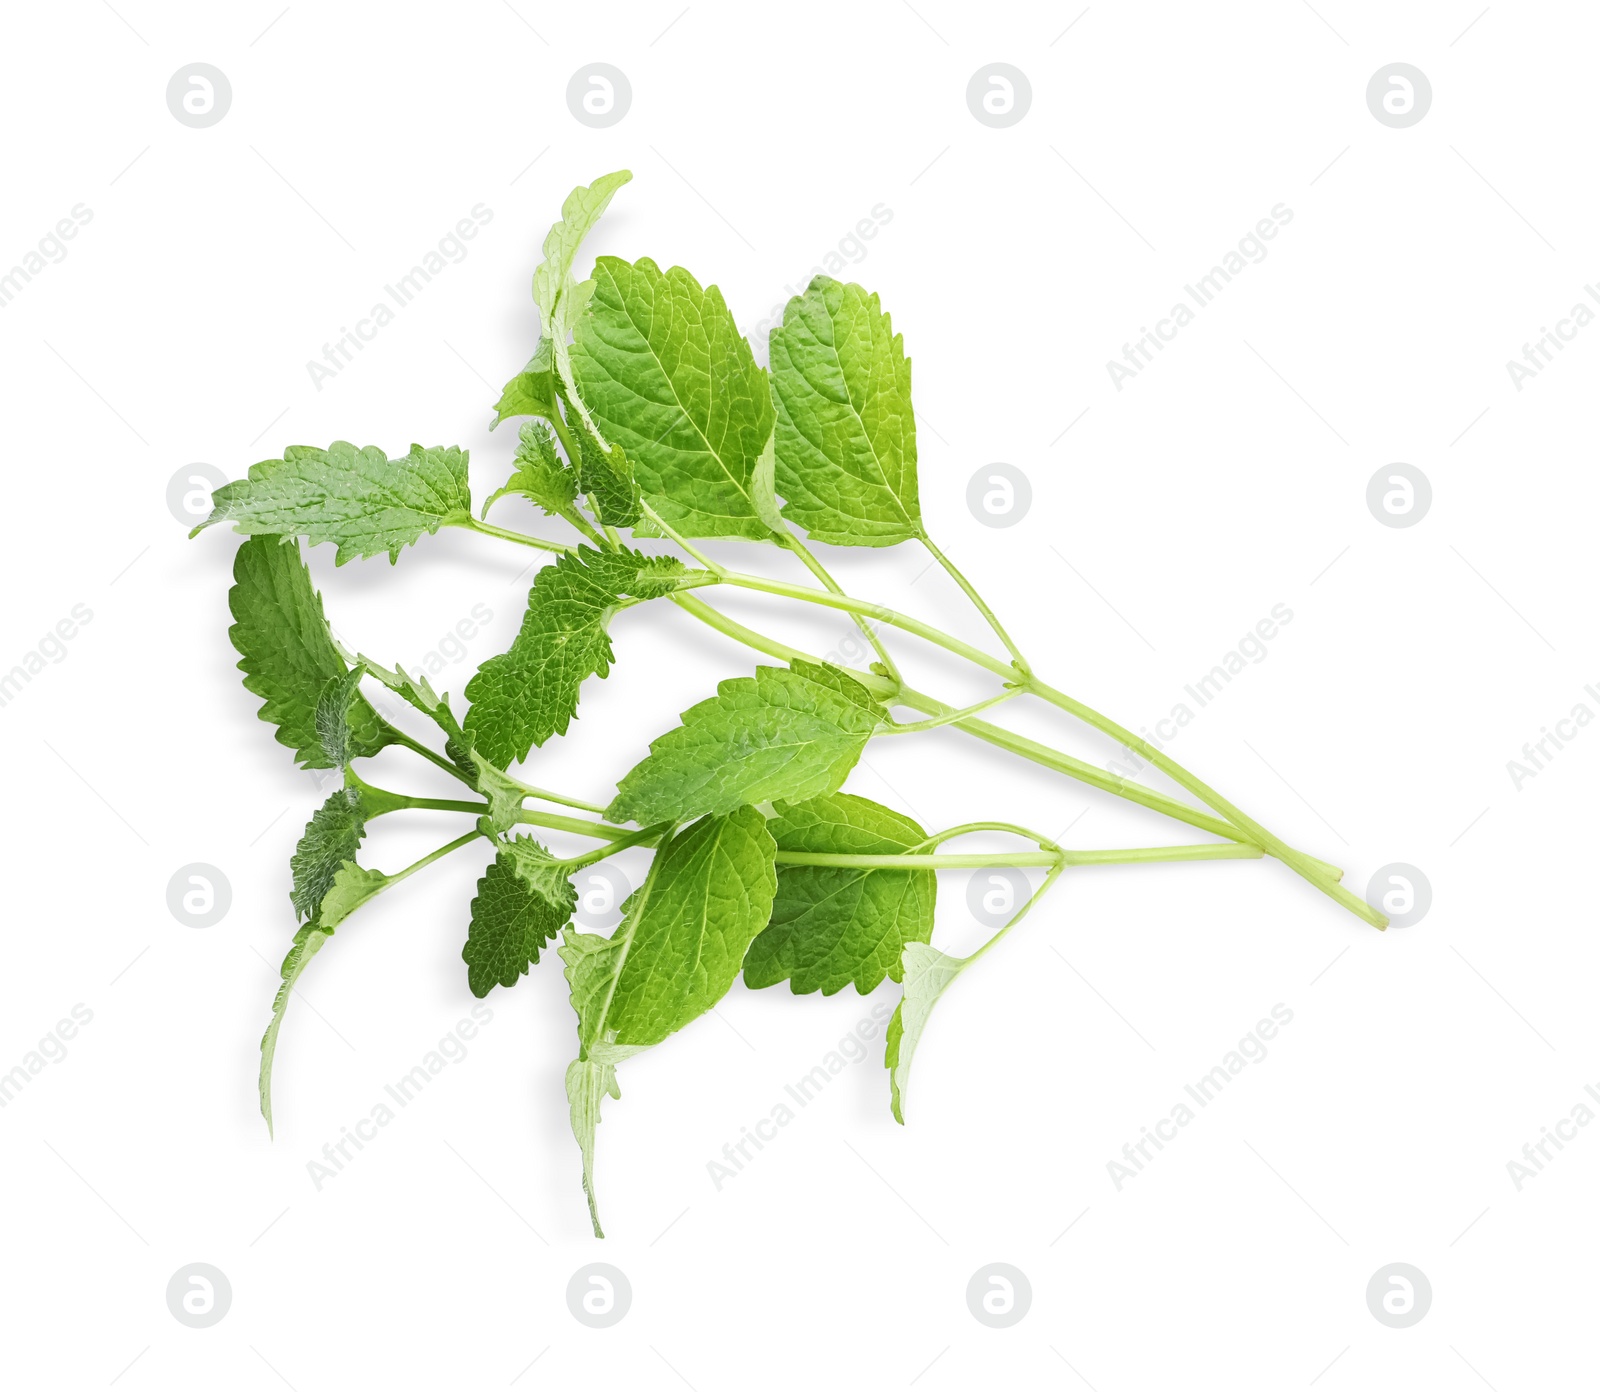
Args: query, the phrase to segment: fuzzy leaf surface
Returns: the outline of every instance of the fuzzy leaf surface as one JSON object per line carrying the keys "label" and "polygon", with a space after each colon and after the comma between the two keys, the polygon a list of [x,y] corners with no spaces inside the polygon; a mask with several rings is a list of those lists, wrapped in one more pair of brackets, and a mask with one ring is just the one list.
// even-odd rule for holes
{"label": "fuzzy leaf surface", "polygon": [[525,837],[502,845],[478,884],[472,905],[468,935],[462,953],[472,994],[482,998],[497,984],[509,988],[539,960],[540,951],[569,922],[576,905],[576,889],[544,849]]}
{"label": "fuzzy leaf surface", "polygon": [[327,449],[292,445],[281,458],[252,465],[247,478],[216,489],[212,514],[194,530],[229,521],[245,535],[303,536],[312,544],[331,542],[337,546],[336,563],[387,553],[393,563],[402,548],[448,524],[471,522],[466,452],[454,447],[425,448],[414,444],[407,456],[390,460],[383,450],[336,441]]}
{"label": "fuzzy leaf surface", "polygon": [[293,905],[300,919],[314,919],[342,864],[354,860],[365,834],[365,815],[359,790],[352,787],[336,790],[313,815],[297,845],[291,860]]}
{"label": "fuzzy leaf surface", "polygon": [[480,754],[500,767],[525,758],[531,748],[566,730],[577,709],[581,684],[591,675],[607,676],[614,656],[607,624],[624,597],[655,598],[672,590],[684,567],[672,558],[652,558],[635,551],[603,552],[583,548],[542,569],[534,582],[521,628],[508,651],[486,661],[465,688],[470,705],[465,724]]}

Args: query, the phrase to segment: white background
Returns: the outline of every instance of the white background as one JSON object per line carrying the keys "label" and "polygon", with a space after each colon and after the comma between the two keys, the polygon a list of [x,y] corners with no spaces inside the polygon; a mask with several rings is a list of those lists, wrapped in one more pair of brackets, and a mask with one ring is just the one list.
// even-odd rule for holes
{"label": "white background", "polygon": [[[7,455],[0,669],[10,670],[78,603],[94,618],[0,713],[7,782],[8,949],[0,989],[0,1071],[16,1065],[79,1002],[94,1020],[0,1112],[5,1381],[44,1388],[637,1387],[1060,1387],[1569,1387],[1590,1363],[1600,1128],[1587,1128],[1518,1192],[1506,1165],[1597,1083],[1591,852],[1600,733],[1584,732],[1518,792],[1505,765],[1600,679],[1592,628],[1594,328],[1518,392],[1505,367],[1596,278],[1594,14],[1579,4],[1373,3],[910,5],[174,5],[84,2],[9,11],[2,267],[16,263],[79,202],[93,219],[0,313]],[[274,1143],[256,1113],[255,1053],[292,925],[286,858],[321,793],[256,718],[225,637],[232,535],[188,539],[165,505],[169,479],[199,460],[232,477],[289,443],[462,444],[480,497],[503,480],[515,438],[486,432],[493,400],[536,341],[528,279],[569,188],[621,166],[635,171],[589,249],[688,265],[754,327],[881,203],[893,216],[845,274],[880,292],[914,358],[923,498],[931,527],[1055,682],[1137,727],[1160,718],[1277,603],[1295,617],[1170,751],[1294,844],[1342,864],[1355,890],[1391,861],[1421,868],[1434,896],[1422,923],[1377,934],[1272,861],[1083,870],[947,996],[925,1038],[905,1130],[891,1122],[877,1045],[719,1191],[706,1167],[881,1000],[733,990],[717,1013],[627,1067],[598,1137],[607,1242],[590,1238],[561,1086],[574,1021],[553,959],[507,993],[460,1061],[319,1191],[306,1167],[472,1008],[459,952],[478,862],[444,861],[354,919],[318,959],[282,1033]],[[381,659],[421,664],[477,603],[494,615],[435,683],[453,692],[516,631],[530,552],[454,532],[384,562],[310,561],[340,635]],[[1095,847],[1196,839],[1170,823],[944,731],[873,747],[850,786],[937,825],[1000,816]],[[619,621],[617,668],[526,775],[602,801],[656,733],[753,658],[671,610]],[[1279,1001],[1295,1013],[1267,1054],[1119,1192],[1106,1166]],[[1104,365],[1281,202],[1293,221],[1152,365],[1118,392]],[[305,365],[480,202],[493,221],[357,359],[318,391]],[[846,586],[984,636],[951,587],[911,551],[835,553]],[[594,1259],[625,1271],[634,1301],[622,1324],[594,1331],[568,1313],[567,1280]],[[227,73],[233,105],[209,130],[180,125],[164,103],[171,74],[197,60]],[[1367,480],[1398,460],[1428,475],[1434,504],[1411,529],[1383,527],[1366,508]],[[220,1324],[194,1331],[168,1313],[167,1280],[192,1261],[226,1272],[233,1304]],[[983,527],[965,506],[968,479],[996,461],[1027,474],[1033,507],[1012,529]],[[1033,91],[1022,122],[991,130],[968,112],[967,81],[990,60],[1020,67]],[[1006,1331],[968,1314],[967,1280],[995,1260],[1027,1274],[1033,1307]],[[1429,75],[1433,107],[1408,130],[1373,119],[1367,80],[1395,60]],[[1403,1331],[1368,1313],[1367,1280],[1393,1261],[1427,1273],[1432,1309]],[[573,119],[567,80],[596,60],[628,74],[632,108],[607,130]],[[168,879],[195,861],[226,874],[232,909],[204,930],[167,911]],[[378,825],[363,858],[393,869],[456,832],[447,813]],[[851,635],[748,598],[727,606],[826,653]],[[958,874],[943,878],[938,943],[962,951],[982,940]],[[1004,715],[1103,764],[1117,751],[1061,718],[1012,708]],[[898,643],[920,684],[959,696],[957,673]],[[450,795],[392,750],[374,780]]]}

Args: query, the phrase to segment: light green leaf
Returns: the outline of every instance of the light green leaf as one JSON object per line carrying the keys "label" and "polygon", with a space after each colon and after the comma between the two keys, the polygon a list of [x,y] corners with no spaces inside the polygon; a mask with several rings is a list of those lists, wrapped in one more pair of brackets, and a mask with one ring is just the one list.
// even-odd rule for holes
{"label": "light green leaf", "polygon": [[540,951],[570,920],[576,905],[576,890],[558,862],[533,840],[523,837],[501,845],[478,885],[462,956],[468,967],[469,989],[481,999],[497,984],[510,987],[539,960]]}
{"label": "light green leaf", "polygon": [[563,393],[583,427],[594,428],[578,394],[571,363],[568,339],[576,326],[594,288],[591,281],[576,282],[573,268],[582,242],[602,216],[615,192],[632,178],[630,171],[622,170],[603,176],[587,187],[574,188],[563,203],[562,218],[549,230],[543,245],[544,260],[534,273],[533,297],[541,313],[545,340],[550,344],[555,388]]}
{"label": "light green leaf", "polygon": [[951,957],[924,943],[914,941],[905,947],[903,955],[904,994],[886,1032],[886,1066],[890,1071],[891,1107],[895,1120],[904,1125],[904,1103],[913,1056],[934,1007],[944,992],[973,959]]}
{"label": "light green leaf", "polygon": [[273,1126],[271,1098],[271,1078],[277,1039],[291,993],[300,974],[332,934],[315,924],[308,924],[297,932],[281,968],[281,983],[274,1000],[272,1017],[261,1042],[261,1060],[258,1081],[261,1112],[271,1135]]}
{"label": "light green leaf", "polygon": [[660,1042],[713,1007],[729,990],[751,941],[769,919],[775,889],[774,844],[759,811],[746,806],[725,817],[707,817],[682,831],[658,851],[644,886],[625,904],[623,921],[608,940],[566,929],[561,951],[578,1020],[579,1056],[566,1075],[573,1128],[584,1155],[584,1177],[596,1233],[600,1235],[593,1185],[594,1127],[603,1095],[619,1096],[613,1066],[630,1054]]}
{"label": "light green leaf", "polygon": [[507,483],[493,493],[484,503],[481,515],[485,517],[495,501],[509,494],[524,496],[549,516],[560,517],[571,513],[577,494],[578,484],[576,475],[556,453],[554,435],[545,421],[530,421],[521,426],[519,443],[514,459],[514,470]]}
{"label": "light green leaf", "polygon": [[583,548],[542,569],[535,579],[521,628],[509,651],[486,661],[465,688],[470,705],[465,724],[481,754],[500,767],[526,757],[530,748],[566,731],[578,705],[580,685],[591,675],[607,676],[614,655],[607,627],[624,597],[652,598],[671,591],[684,568],[672,558],[654,558],[626,549],[612,553]]}
{"label": "light green leaf", "polygon": [[384,889],[393,878],[379,871],[363,868],[352,860],[345,860],[334,874],[331,884],[322,898],[318,914],[318,923],[330,932],[346,918]]}
{"label": "light green leaf", "polygon": [[572,356],[579,394],[604,439],[625,448],[644,494],[668,524],[690,537],[731,536],[762,539],[771,535],[753,496],[755,467],[773,426],[773,409],[765,371],[756,364],[717,287],[704,288],[680,266],[664,272],[646,257],[634,264],[604,256],[598,260],[589,310],[576,325]]}
{"label": "light green leaf", "polygon": [[[779,865],[777,894],[771,923],[755,940],[744,963],[745,985],[760,989],[788,979],[795,994],[819,991],[828,996],[853,983],[860,994],[870,993],[886,976],[899,982],[903,949],[909,942],[928,942],[934,923],[937,875],[932,871]],[[838,793],[783,807],[768,824],[779,851],[856,855],[906,854],[918,850],[927,835],[915,822],[869,799]]]}
{"label": "light green leaf", "polygon": [[[237,551],[228,605],[235,620],[228,635],[239,654],[246,689],[264,700],[259,717],[277,726],[277,740],[295,751],[302,767],[333,768],[318,732],[315,712],[329,682],[347,677],[348,669],[331,636],[322,606],[296,543],[265,536],[249,539]],[[389,742],[388,733],[365,698],[355,694],[347,710],[349,733],[345,751],[350,758],[371,756]]]}
{"label": "light green leaf", "polygon": [[266,460],[251,467],[247,479],[225,485],[213,494],[214,512],[194,530],[229,521],[245,535],[304,536],[313,544],[332,541],[337,546],[336,563],[387,552],[394,563],[402,548],[446,525],[471,522],[466,452],[454,447],[425,448],[414,444],[406,457],[391,460],[377,447],[360,448],[339,440],[326,449],[291,446],[281,460]]}
{"label": "light green leaf", "polygon": [[364,838],[366,814],[359,788],[349,787],[336,790],[312,816],[291,859],[293,887],[291,898],[299,918],[314,919],[342,864],[354,859]]}
{"label": "light green leaf", "polygon": [[681,725],[652,742],[650,754],[623,779],[607,815],[614,821],[636,820],[640,825],[730,811],[743,804],[811,799],[836,791],[857,762],[869,738],[887,717],[866,689],[836,669],[798,662],[790,668],[759,667],[754,677],[722,681],[716,696],[683,712]]}
{"label": "light green leaf", "polygon": [[818,275],[804,294],[789,301],[782,324],[770,337],[771,376],[777,405],[776,485],[785,502],[784,515],[819,540],[840,545],[887,546],[923,534],[917,483],[915,426],[911,398],[911,364],[876,294]]}
{"label": "light green leaf", "polygon": [[506,419],[522,416],[539,416],[549,421],[557,411],[553,352],[549,338],[541,338],[533,357],[523,370],[506,383],[495,409],[496,416],[490,427],[491,431]]}

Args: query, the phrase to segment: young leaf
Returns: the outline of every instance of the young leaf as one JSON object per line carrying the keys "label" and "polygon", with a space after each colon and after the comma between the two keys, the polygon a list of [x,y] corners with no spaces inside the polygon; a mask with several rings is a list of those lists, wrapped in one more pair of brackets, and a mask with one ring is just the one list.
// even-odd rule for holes
{"label": "young leaf", "polygon": [[544,260],[535,271],[532,295],[541,313],[545,339],[550,344],[555,388],[566,397],[583,427],[594,428],[576,391],[568,341],[594,288],[592,281],[575,282],[573,267],[582,242],[604,212],[615,192],[632,178],[630,171],[622,170],[600,177],[591,186],[574,188],[563,203],[562,218],[549,230],[543,245]]}
{"label": "young leaf", "polygon": [[[788,979],[795,994],[819,991],[828,996],[853,983],[860,994],[868,994],[886,977],[900,981],[902,951],[909,942],[927,943],[934,924],[937,875],[932,871],[798,866],[779,866],[777,893],[771,923],[754,941],[744,963],[745,985],[760,989]],[[915,851],[927,838],[917,823],[869,799],[838,793],[782,807],[768,825],[780,851],[861,855],[903,854]]]}
{"label": "young leaf", "polygon": [[345,768],[350,763],[353,738],[350,714],[365,669],[359,664],[342,677],[330,677],[320,694],[314,714],[314,723],[319,742],[330,767]]}
{"label": "young leaf", "polygon": [[330,541],[337,545],[336,564],[387,552],[394,563],[401,549],[444,525],[471,522],[471,503],[467,477],[467,453],[455,447],[426,449],[414,443],[408,456],[391,461],[382,450],[336,441],[327,450],[292,445],[281,460],[266,460],[251,467],[247,479],[224,485],[213,494],[214,510],[194,531],[230,520],[245,535],[304,536],[313,544]]}
{"label": "young leaf", "polygon": [[497,984],[510,987],[539,960],[540,950],[569,922],[576,905],[576,888],[543,848],[526,838],[503,844],[478,884],[472,905],[468,936],[462,952],[472,993],[481,998]]}
{"label": "young leaf", "polygon": [[769,920],[775,890],[774,843],[759,812],[744,806],[727,816],[707,817],[682,831],[658,851],[646,883],[625,905],[623,921],[609,940],[567,929],[560,949],[578,1019],[579,1056],[566,1075],[574,1132],[584,1156],[585,1182],[596,1233],[601,1235],[593,1191],[594,1128],[602,1095],[618,1096],[613,1066],[628,1054],[657,1044],[713,1007],[729,990],[752,939]]}
{"label": "young leaf", "polygon": [[770,535],[752,496],[754,469],[773,426],[773,409],[765,371],[757,366],[717,287],[704,288],[682,267],[663,272],[647,257],[634,264],[604,256],[597,262],[589,310],[577,323],[571,357],[581,400],[598,424],[601,437],[625,448],[644,492],[668,524],[690,537],[733,536],[761,539]]}
{"label": "young leaf", "polygon": [[549,420],[557,410],[553,351],[550,338],[541,338],[533,357],[523,370],[506,383],[496,407],[496,418],[490,425],[491,430],[507,419],[520,416],[537,416]]}
{"label": "young leaf", "polygon": [[623,597],[654,598],[670,591],[683,571],[682,564],[670,558],[652,558],[635,551],[602,552],[585,547],[542,569],[535,579],[522,625],[509,651],[486,661],[466,686],[470,706],[465,725],[483,756],[500,767],[527,757],[530,748],[566,731],[577,708],[581,683],[591,675],[607,676],[614,656],[607,626]]}
{"label": "young leaf", "polygon": [[[346,678],[348,671],[328,628],[321,603],[296,543],[266,536],[249,539],[237,551],[228,605],[235,621],[228,634],[239,654],[246,689],[264,700],[259,717],[277,726],[277,739],[295,751],[302,766],[309,768],[335,767],[320,738],[316,718],[317,706],[330,681]],[[344,752],[351,758],[370,756],[390,742],[384,726],[363,696],[353,694],[345,716],[350,730]]]}
{"label": "young leaf", "polygon": [[614,821],[637,821],[640,825],[731,811],[740,805],[776,801],[800,801],[836,792],[858,760],[869,738],[887,717],[865,688],[835,669],[797,661],[791,668],[759,667],[754,677],[724,680],[717,695],[683,712],[681,725],[652,742],[650,754],[623,779],[607,815]]}
{"label": "young leaf", "polygon": [[511,478],[484,503],[481,515],[486,516],[493,503],[507,494],[517,494],[527,498],[549,516],[559,517],[571,512],[578,490],[578,481],[574,472],[557,455],[553,433],[544,421],[531,421],[522,425]]}
{"label": "young leaf", "polygon": [[271,1077],[277,1039],[291,991],[310,960],[332,934],[315,924],[307,924],[297,932],[281,968],[281,983],[274,1000],[272,1017],[261,1042],[261,1058],[258,1081],[261,1112],[272,1135]]}
{"label": "young leaf", "polygon": [[803,295],[789,301],[782,324],[770,337],[771,376],[777,404],[776,484],[785,501],[784,515],[819,540],[840,545],[887,546],[923,534],[916,471],[916,441],[910,389],[911,365],[876,294],[818,275]]}
{"label": "young leaf", "polygon": [[303,919],[314,919],[342,864],[354,860],[365,834],[365,813],[359,788],[349,787],[336,790],[312,816],[291,859],[293,886],[291,899],[298,916]]}
{"label": "young leaf", "polygon": [[576,433],[580,455],[577,465],[579,472],[578,489],[590,498],[597,519],[603,526],[634,529],[641,516],[641,490],[635,477],[632,463],[620,445],[603,446],[591,430],[580,427]]}
{"label": "young leaf", "polygon": [[904,1125],[904,1102],[913,1055],[933,1009],[943,993],[972,959],[951,957],[924,943],[915,942],[907,945],[903,953],[904,995],[886,1031],[886,1067],[890,1070],[891,1107],[895,1120]]}
{"label": "young leaf", "polygon": [[378,871],[362,867],[352,860],[346,860],[340,865],[321,901],[317,917],[318,924],[330,932],[341,922],[385,888],[393,877]]}

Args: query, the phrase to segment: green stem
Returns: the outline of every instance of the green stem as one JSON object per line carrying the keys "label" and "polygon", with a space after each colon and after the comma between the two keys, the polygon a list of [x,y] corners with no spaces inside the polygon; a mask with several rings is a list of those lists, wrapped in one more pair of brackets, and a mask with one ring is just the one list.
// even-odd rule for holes
{"label": "green stem", "polygon": [[1061,851],[1061,849],[1054,841],[1044,837],[1035,831],[1013,823],[997,821],[983,821],[963,824],[947,829],[927,838],[917,849],[921,851],[927,851],[958,837],[988,831],[1014,834],[1039,846],[1041,850]]}
{"label": "green stem", "polygon": [[476,792],[474,782],[450,761],[398,729],[386,721],[382,721],[392,742],[408,749],[440,768]]}
{"label": "green stem", "polygon": [[[1236,827],[1157,791],[1121,779],[1090,764],[1008,730],[969,717],[956,722],[956,728],[1025,759],[1064,774],[1106,792],[1230,840],[1245,839]],[[669,596],[676,605],[706,625],[744,645],[786,663],[805,661],[816,663],[819,659],[732,619],[698,598],[681,592]],[[923,693],[904,687],[893,693],[887,680],[852,668],[848,673],[882,698],[892,696],[904,705],[932,714],[947,714],[952,708]],[[1328,874],[1338,876],[1337,867],[1327,866]]]}
{"label": "green stem", "polygon": [[[785,529],[777,533],[779,544],[797,556],[805,566],[823,585],[829,593],[843,595],[842,588],[817,557],[791,532]],[[859,615],[854,615],[855,625],[877,654],[884,667],[887,678],[898,687],[902,679],[898,667],[874,628]]]}
{"label": "green stem", "polygon": [[547,419],[562,446],[571,467],[575,472],[581,472],[581,455],[576,442],[572,437],[565,423],[561,418],[560,408],[556,408]]}
{"label": "green stem", "polygon": [[604,823],[523,809],[516,818],[519,823],[533,825],[615,843],[626,840],[636,834],[627,829]]}
{"label": "green stem", "polygon": [[983,854],[926,854],[920,853],[865,855],[777,851],[776,863],[780,865],[866,869],[936,870],[999,867],[1051,867],[1244,859],[1258,859],[1264,854],[1259,846],[1231,843],[1075,851],[1053,850]]}
{"label": "green stem", "polygon": [[901,735],[931,730],[962,721],[1022,694],[1020,688],[1011,688],[995,696],[960,710],[954,710],[921,721],[891,724],[875,733],[882,735]]}
{"label": "green stem", "polygon": [[1065,868],[1065,865],[1057,865],[1045,878],[1038,889],[1007,923],[990,939],[964,960],[963,969],[974,963],[1000,942],[1046,895]]}
{"label": "green stem", "polygon": [[472,842],[480,837],[480,832],[473,830],[449,842],[424,856],[412,864],[397,872],[386,876],[385,889],[404,879],[444,856]]}
{"label": "green stem", "polygon": [[721,575],[724,569],[664,520],[648,503],[641,500],[641,511],[660,531],[664,536],[672,541],[693,559],[714,575]]}
{"label": "green stem", "polygon": [[1282,862],[1341,905],[1376,928],[1385,929],[1389,919],[1324,873],[1323,863],[1293,849],[1216,792],[1211,787],[1143,739],[1092,708],[1032,677],[1024,685],[1039,697],[1082,720],[1139,754],[1228,820]]}
{"label": "green stem", "polygon": [[918,539],[963,591],[1010,653],[1018,670],[1025,676],[1031,673],[1030,666],[999,620],[967,578],[930,538],[925,532],[919,532]]}
{"label": "green stem", "polygon": [[507,774],[500,775],[526,796],[550,803],[600,815],[605,814],[605,807],[539,788],[525,783]]}
{"label": "green stem", "polygon": [[551,541],[495,526],[469,516],[450,525],[456,525],[468,530],[544,551],[559,554],[572,554],[576,548],[565,544]]}
{"label": "green stem", "polygon": [[599,862],[622,850],[632,846],[658,843],[672,831],[672,822],[662,822],[618,837],[607,844],[581,856],[562,861],[562,868],[573,872]]}

